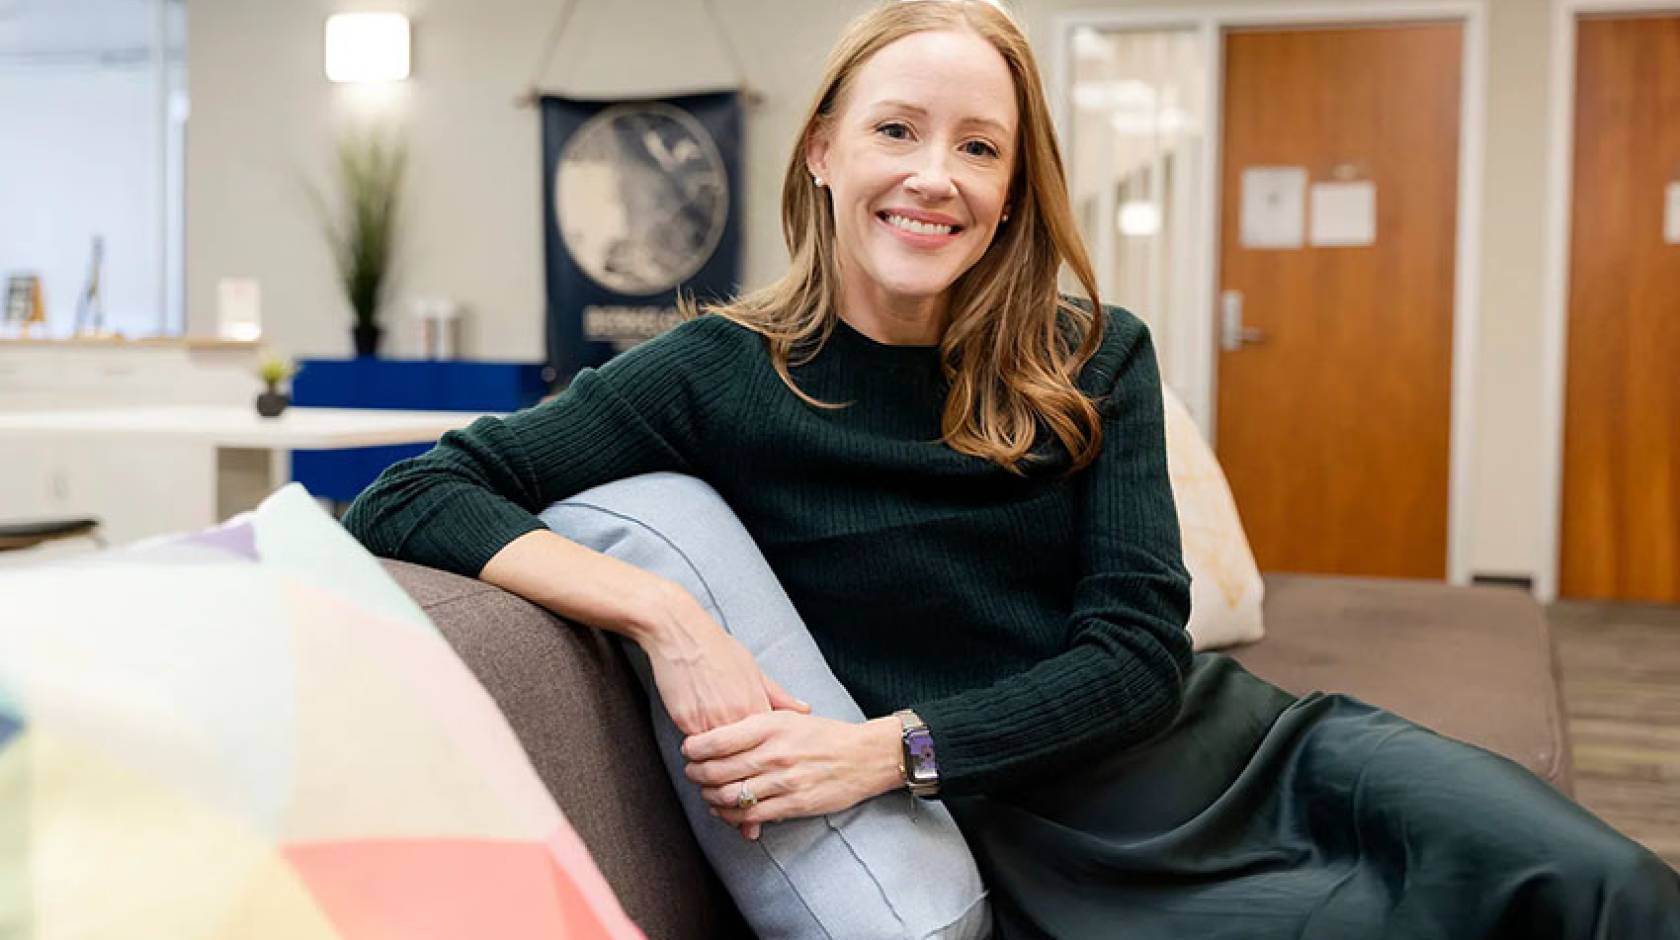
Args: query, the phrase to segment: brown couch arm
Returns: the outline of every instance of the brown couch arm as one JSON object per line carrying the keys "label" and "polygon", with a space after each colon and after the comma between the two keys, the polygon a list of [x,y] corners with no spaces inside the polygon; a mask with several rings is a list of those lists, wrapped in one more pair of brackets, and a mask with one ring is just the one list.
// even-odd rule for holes
{"label": "brown couch arm", "polygon": [[425,611],[501,708],[546,787],[586,845],[626,911],[650,938],[702,938],[742,935],[738,913],[710,869],[689,830],[656,749],[641,688],[614,642],[597,631],[576,626],[521,598],[483,582],[407,563],[382,559],[383,566]]}

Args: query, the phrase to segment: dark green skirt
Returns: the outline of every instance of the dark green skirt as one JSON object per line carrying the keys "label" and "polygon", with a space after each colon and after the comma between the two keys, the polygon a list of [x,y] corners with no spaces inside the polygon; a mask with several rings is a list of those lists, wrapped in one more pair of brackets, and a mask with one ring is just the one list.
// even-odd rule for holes
{"label": "dark green skirt", "polygon": [[1673,869],[1511,760],[1440,735],[1349,696],[1315,693],[1298,699],[1255,677],[1228,656],[1201,653],[1195,659],[1182,711],[1170,728],[1143,744],[1045,785],[947,801],[975,853],[991,892],[998,938],[1193,938],[1351,940],[1362,938],[1680,938],[1680,878]]}

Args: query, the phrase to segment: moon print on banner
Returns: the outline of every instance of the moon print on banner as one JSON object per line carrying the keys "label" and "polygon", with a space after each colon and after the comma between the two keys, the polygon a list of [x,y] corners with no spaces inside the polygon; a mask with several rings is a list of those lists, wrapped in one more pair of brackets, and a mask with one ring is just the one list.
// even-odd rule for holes
{"label": "moon print on banner", "polygon": [[702,299],[727,297],[734,291],[737,271],[739,108],[733,92],[644,101],[590,102],[544,97],[544,129],[549,359],[562,385],[583,367],[596,365],[681,321],[676,304],[678,289]]}
{"label": "moon print on banner", "polygon": [[687,112],[659,102],[612,106],[589,119],[563,148],[557,170],[555,210],[566,246],[584,272],[598,284],[620,293],[647,295],[669,290],[694,275],[716,247],[728,218],[729,186],[723,161],[711,138]]}

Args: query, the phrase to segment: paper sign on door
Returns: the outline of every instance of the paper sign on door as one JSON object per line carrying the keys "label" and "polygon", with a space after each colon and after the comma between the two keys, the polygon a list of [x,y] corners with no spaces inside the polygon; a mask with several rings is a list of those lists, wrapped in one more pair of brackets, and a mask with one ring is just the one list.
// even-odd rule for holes
{"label": "paper sign on door", "polygon": [[1665,243],[1680,245],[1680,182],[1669,182],[1666,188],[1664,237]]}
{"label": "paper sign on door", "polygon": [[1303,167],[1251,167],[1243,169],[1241,194],[1240,247],[1252,249],[1299,249],[1303,244],[1304,208],[1307,174]]}
{"label": "paper sign on door", "polygon": [[1311,245],[1325,247],[1373,245],[1376,238],[1376,188],[1373,181],[1365,180],[1349,182],[1321,182],[1312,184],[1310,196]]}

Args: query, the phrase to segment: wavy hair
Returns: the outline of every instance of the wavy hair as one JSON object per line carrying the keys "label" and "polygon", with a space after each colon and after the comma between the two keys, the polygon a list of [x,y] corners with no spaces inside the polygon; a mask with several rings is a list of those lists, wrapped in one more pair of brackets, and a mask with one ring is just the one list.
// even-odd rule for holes
{"label": "wavy hair", "polygon": [[[708,304],[703,312],[723,316],[763,336],[778,375],[797,396],[816,408],[846,407],[817,400],[799,389],[789,371],[790,359],[808,349],[795,365],[810,361],[830,337],[838,314],[839,289],[834,221],[824,191],[812,185],[805,162],[808,143],[842,104],[857,69],[880,49],[909,34],[933,30],[970,30],[998,50],[1011,72],[1019,117],[1015,165],[1009,187],[1010,222],[1000,228],[986,252],[949,288],[949,322],[940,343],[941,366],[950,389],[941,415],[942,442],[956,451],[986,459],[1015,474],[1024,475],[1021,465],[1043,459],[1032,452],[1040,423],[1059,439],[1072,459],[1069,474],[1089,464],[1100,451],[1102,432],[1098,408],[1075,384],[1080,371],[1100,345],[1104,324],[1092,267],[1072,215],[1062,162],[1037,67],[1023,33],[1001,9],[986,0],[889,0],[852,22],[828,58],[819,92],[803,124],[783,182],[781,222],[791,260],[788,272],[773,284],[725,303]],[[1083,288],[1089,304],[1070,302],[1057,291],[1057,278],[1064,263]],[[685,316],[697,315],[692,303],[684,303]]]}

